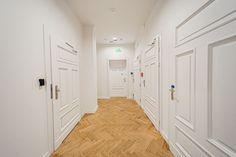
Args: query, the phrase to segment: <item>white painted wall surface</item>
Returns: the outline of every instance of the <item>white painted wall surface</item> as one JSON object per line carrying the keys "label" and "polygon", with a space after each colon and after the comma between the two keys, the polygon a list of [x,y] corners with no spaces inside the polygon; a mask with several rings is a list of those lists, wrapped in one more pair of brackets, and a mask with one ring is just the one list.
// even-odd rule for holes
{"label": "white painted wall surface", "polygon": [[47,156],[48,149],[47,132],[47,116],[46,91],[45,87],[39,89],[37,79],[45,77],[44,55],[43,44],[43,24],[54,33],[69,41],[73,41],[81,49],[81,25],[70,10],[63,2],[54,0],[36,0],[32,1],[28,0],[21,1],[15,0],[0,1],[0,17],[1,21],[0,32],[0,70],[1,74],[0,79],[0,136],[0,156],[7,157],[11,157],[15,156],[20,157],[38,157]]}
{"label": "white painted wall surface", "polygon": [[[127,59],[128,61],[128,82],[129,80],[128,87],[128,97],[131,98],[132,98],[133,92],[133,87],[132,78],[130,74],[130,73],[133,69],[133,65],[134,49],[134,44],[111,45],[97,44],[97,58],[98,78],[98,98],[109,98],[108,81],[109,83],[108,76],[108,63],[107,63],[109,59]],[[116,52],[117,47],[121,49],[121,52]]]}
{"label": "white painted wall surface", "polygon": [[95,28],[92,26],[84,26],[83,31],[83,51],[80,55],[80,83],[81,89],[83,89],[80,94],[82,110],[83,114],[86,113],[92,113],[96,111],[97,109],[97,62],[96,43],[96,39]]}

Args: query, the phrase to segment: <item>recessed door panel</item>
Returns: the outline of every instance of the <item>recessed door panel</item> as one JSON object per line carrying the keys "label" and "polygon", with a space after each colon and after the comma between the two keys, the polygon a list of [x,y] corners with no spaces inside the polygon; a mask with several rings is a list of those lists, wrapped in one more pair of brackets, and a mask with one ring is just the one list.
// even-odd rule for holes
{"label": "recessed door panel", "polygon": [[72,89],[72,101],[74,101],[72,102],[77,101],[79,93],[79,84],[78,79],[79,81],[78,75],[79,77],[78,70],[76,69],[72,69],[72,86],[73,84]]}
{"label": "recessed door panel", "polygon": [[62,67],[64,68],[60,68],[59,66],[58,71],[59,75],[58,76],[59,81],[60,91],[58,94],[58,98],[60,99],[60,110],[61,110],[66,106],[69,104],[69,90],[68,92],[70,82],[69,81],[69,69]]}
{"label": "recessed door panel", "polygon": [[176,55],[176,63],[175,67],[176,67],[175,75],[176,85],[176,118],[181,122],[187,126],[192,129],[194,129],[194,122],[195,102],[195,54],[194,50],[190,50],[190,51],[182,53]]}
{"label": "recessed door panel", "polygon": [[211,142],[215,145],[236,155],[236,137],[235,133],[236,131],[236,127],[230,123],[236,121],[235,110],[236,112],[236,97],[235,99],[236,87],[235,83],[236,77],[236,69],[235,71],[236,63],[236,52],[235,54],[236,46],[236,37],[232,37],[212,44],[209,47],[209,138]]}
{"label": "recessed door panel", "polygon": [[159,92],[160,88],[159,83],[159,68],[158,63],[159,65],[158,58],[158,44],[156,44],[146,51],[143,60],[144,60],[143,67],[143,71],[144,75],[143,79],[142,101],[142,105],[146,113],[155,126],[155,127],[159,129],[160,116],[159,111],[160,113],[160,106],[159,101],[160,103]]}

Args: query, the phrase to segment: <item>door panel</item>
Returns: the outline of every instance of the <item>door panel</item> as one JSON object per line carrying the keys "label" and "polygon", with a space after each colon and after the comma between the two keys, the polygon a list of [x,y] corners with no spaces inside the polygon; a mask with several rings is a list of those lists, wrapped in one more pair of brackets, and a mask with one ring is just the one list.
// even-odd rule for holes
{"label": "door panel", "polygon": [[127,77],[127,61],[125,60],[110,60],[109,63],[109,81],[110,93],[110,97],[127,97],[128,93],[127,82],[128,82]]}
{"label": "door panel", "polygon": [[78,101],[79,90],[78,86],[79,88],[79,81],[78,83],[79,77],[78,79],[79,73],[78,69],[74,68],[73,70],[72,68],[72,86],[73,84],[72,89],[73,87],[72,94],[72,101],[74,102]]}
{"label": "door panel", "polygon": [[112,71],[111,69],[110,74],[110,96],[113,97],[126,97],[127,95],[126,78],[126,71],[120,70],[116,71]]}
{"label": "door panel", "polygon": [[140,102],[141,98],[141,75],[140,77],[141,69],[141,61],[140,56],[138,56],[135,61],[134,64],[133,68],[134,66],[134,99],[140,106],[141,104],[141,100]]}
{"label": "door panel", "polygon": [[236,52],[235,54],[236,46],[236,36],[229,38],[214,43],[209,46],[209,105],[209,132],[210,142],[215,145],[219,147],[229,151],[236,152],[236,136],[234,135],[236,131],[236,127],[228,122],[232,121],[232,122],[236,120],[235,112],[236,110],[235,100],[236,87],[235,89],[236,72],[233,67],[236,67]]}
{"label": "door panel", "polygon": [[58,73],[59,73],[58,77],[59,81],[58,87],[59,86],[61,91],[60,92],[58,95],[59,99],[60,110],[62,110],[69,105],[69,90],[70,86],[69,77],[69,69],[64,67],[66,67],[65,65],[63,66],[62,64],[62,66],[58,68]]}
{"label": "door panel", "polygon": [[150,83],[150,88],[148,89],[150,89],[149,93],[150,91],[149,95],[150,93],[151,98],[155,98],[156,97],[158,93],[157,92],[159,87],[158,85],[158,81],[157,74],[158,76],[157,72],[158,74],[157,69],[158,71],[157,67],[158,68],[157,62],[152,62],[150,65],[150,81],[149,79]]}
{"label": "door panel", "polygon": [[159,79],[160,76],[159,71],[159,43],[158,45],[159,38],[157,38],[157,40],[155,44],[144,53],[143,64],[143,68],[144,76],[143,80],[142,97],[142,105],[146,113],[157,129],[159,129],[160,125],[160,105],[159,90],[160,92]]}
{"label": "door panel", "polygon": [[156,58],[151,59],[151,60],[144,63],[144,77],[145,83],[142,94],[143,96],[143,105],[146,112],[149,117],[155,125],[155,126],[159,128],[159,107],[157,91],[158,89],[157,82],[158,84],[157,73],[157,63]]}
{"label": "door panel", "polygon": [[140,86],[140,82],[141,84],[140,79],[140,71],[139,67],[135,67],[134,72],[134,99],[139,105],[140,103],[140,89],[141,91]]}
{"label": "door panel", "polygon": [[172,83],[175,87],[174,100],[170,100],[170,145],[175,150],[175,156],[208,157],[236,157],[236,128],[233,122],[236,121],[236,107],[235,99],[236,87],[235,83],[236,77],[236,55],[235,51],[236,47],[236,0],[230,0],[226,1],[220,0],[207,0],[200,8],[181,23],[176,26],[176,46],[170,56],[173,62],[170,76],[172,76]]}
{"label": "door panel", "polygon": [[178,120],[193,130],[194,130],[194,126],[195,98],[195,52],[196,51],[192,50],[187,52],[181,53],[176,55],[176,63],[175,67],[176,83],[176,111],[175,115]]}
{"label": "door panel", "polygon": [[53,36],[51,39],[51,56],[52,70],[52,74],[53,94],[54,92],[53,99],[53,104],[54,136],[54,148],[56,149],[77,123],[80,118],[79,94],[78,89],[79,91],[78,81],[79,83],[78,74],[78,55],[76,50],[69,45],[58,38]]}

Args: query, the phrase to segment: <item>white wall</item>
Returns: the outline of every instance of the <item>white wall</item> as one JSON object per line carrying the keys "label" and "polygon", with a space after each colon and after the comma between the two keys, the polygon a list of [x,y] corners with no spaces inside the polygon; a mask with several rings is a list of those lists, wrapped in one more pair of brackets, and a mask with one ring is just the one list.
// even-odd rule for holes
{"label": "white wall", "polygon": [[80,95],[82,107],[82,110],[83,114],[86,113],[92,113],[96,111],[97,109],[97,62],[96,43],[96,39],[95,28],[92,26],[84,26],[83,31],[83,53],[80,54],[80,85],[82,90]]}
{"label": "white wall", "polygon": [[66,40],[72,41],[81,47],[81,25],[77,20],[77,19],[66,5],[60,1],[56,0],[25,0],[21,1],[17,0],[0,1],[0,17],[1,21],[0,32],[0,70],[1,74],[0,79],[0,127],[0,156],[9,157],[17,156],[18,157],[41,157],[48,152],[47,129],[47,119],[46,88],[39,88],[37,80],[40,77],[45,77],[44,55],[43,44],[43,24],[54,33]]}
{"label": "white wall", "polygon": [[[133,86],[131,77],[130,73],[132,70],[133,63],[134,49],[134,45],[132,44],[112,45],[98,44],[97,47],[97,58],[98,78],[98,98],[109,98],[108,81],[109,83],[108,76],[108,65],[107,63],[109,59],[127,59],[128,61],[128,67],[129,85],[128,90],[129,88],[128,97],[131,98],[132,98],[133,92]],[[117,47],[121,49],[121,52],[116,52]]]}

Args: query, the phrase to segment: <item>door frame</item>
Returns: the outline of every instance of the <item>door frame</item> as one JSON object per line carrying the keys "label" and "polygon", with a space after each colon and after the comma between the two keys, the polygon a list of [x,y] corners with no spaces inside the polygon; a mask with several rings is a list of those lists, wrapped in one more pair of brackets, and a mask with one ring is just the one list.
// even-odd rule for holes
{"label": "door frame", "polygon": [[[138,75],[137,73],[138,77],[138,86],[139,90],[138,89],[139,96],[139,100],[137,102],[140,107],[142,107],[141,98],[142,89],[141,91],[142,81],[141,79],[143,78],[140,76],[141,74],[142,69],[141,71],[142,59],[141,61],[142,57],[142,54],[140,54],[136,56],[137,60],[136,59],[134,63],[137,62],[137,66],[134,66],[133,64],[133,72],[135,75],[135,70],[138,69]],[[135,83],[136,82],[137,82],[137,77],[136,79],[134,74],[134,77],[135,82],[131,83],[133,83],[133,93],[135,97]],[[135,98],[134,99],[135,101]]]}
{"label": "door frame", "polygon": [[[161,133],[162,115],[161,113],[162,109],[162,93],[161,95],[162,87],[161,83],[162,81],[162,61],[160,41],[161,40],[160,35],[156,35],[151,41],[151,43],[147,45],[146,49],[141,53],[142,57],[141,58],[141,72],[144,72],[145,65],[147,63],[152,59],[154,59],[157,64],[157,74],[156,74],[158,79],[157,86],[157,96],[156,94],[157,102],[155,102],[159,105],[159,109],[156,114],[158,114],[158,119],[157,118],[153,120],[150,119],[154,125],[156,129],[160,131]],[[145,73],[144,73],[144,77],[141,77],[141,105],[144,110],[147,110],[145,109],[144,98],[144,88]],[[154,49],[155,53],[154,55],[150,56],[147,58],[145,58],[145,53],[152,49]],[[157,120],[158,120],[160,121],[158,122]],[[145,112],[147,115],[146,111]],[[157,125],[158,124],[158,127]]]}
{"label": "door frame", "polygon": [[[168,132],[167,135],[162,131],[163,129],[163,108],[163,58],[161,40],[161,32],[154,37],[152,41],[155,41],[155,43],[154,45],[150,44],[148,49],[151,49],[150,46],[156,48],[156,62],[158,63],[157,67],[158,83],[157,87],[158,85],[157,91],[158,89],[158,96],[157,94],[158,99],[159,109],[158,113],[159,117],[159,128],[157,128],[160,132],[166,141],[168,141],[168,137],[169,131]],[[143,84],[144,79],[145,78],[141,77],[141,98],[141,106],[144,110],[143,92],[144,88],[144,82]],[[146,51],[144,51],[140,54],[141,58],[140,57],[141,62],[140,66],[141,68],[141,72],[145,71],[144,70],[145,60],[144,55]],[[168,111],[168,119],[169,117],[169,109]],[[168,124],[168,129],[169,130],[169,126]]]}
{"label": "door frame", "polygon": [[119,60],[117,61],[121,60],[125,60],[126,61],[126,65],[127,79],[127,84],[126,82],[127,86],[126,84],[127,88],[127,96],[126,96],[128,99],[129,95],[129,77],[128,73],[129,67],[129,62],[127,58],[123,58],[115,59],[110,58],[108,59],[107,60],[107,80],[108,78],[107,84],[107,88],[109,99],[111,98],[110,83],[110,63],[109,65],[111,59],[112,60]]}
{"label": "door frame", "polygon": [[46,102],[47,106],[46,107],[47,117],[46,122],[47,120],[47,135],[48,151],[46,155],[44,156],[50,156],[50,155],[54,150],[55,149],[54,142],[54,132],[53,125],[53,104],[52,93],[53,95],[52,89],[53,91],[52,84],[52,79],[51,54],[51,34],[47,27],[44,24],[43,26],[43,42],[44,58],[45,74],[46,82],[46,86],[45,90],[46,94]]}
{"label": "door frame", "polygon": [[[47,153],[43,156],[50,156],[57,147],[56,143],[55,145],[54,128],[54,99],[55,93],[54,95],[53,78],[53,63],[52,41],[52,37],[59,37],[56,35],[51,33],[52,31],[50,30],[43,24],[42,30],[43,34],[43,42],[44,62],[45,75],[46,83],[45,93],[46,101],[46,105],[45,112],[47,112],[47,116],[45,119],[45,120],[47,124],[47,140],[48,148]],[[73,128],[68,131],[71,132]],[[68,46],[70,46],[69,43]]]}
{"label": "door frame", "polygon": [[[164,87],[163,78],[163,74],[164,68],[163,70],[164,65],[163,64],[164,56],[162,52],[162,35],[160,32],[157,36],[156,34],[156,38],[158,38],[158,56],[159,68],[158,66],[159,70],[159,97],[160,109],[159,113],[160,117],[159,117],[160,119],[159,130],[165,140],[168,142],[169,134],[169,104],[168,102],[167,111],[167,128],[168,126],[167,131],[168,132],[164,133],[163,128],[163,123],[164,125],[163,119],[164,121],[163,114],[163,103],[164,105],[163,100],[164,100],[163,96],[164,96],[163,94],[165,89],[162,87]],[[170,82],[168,81],[167,81],[168,83]]]}

